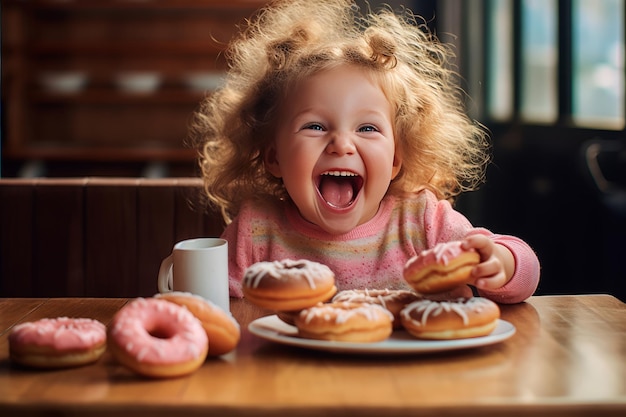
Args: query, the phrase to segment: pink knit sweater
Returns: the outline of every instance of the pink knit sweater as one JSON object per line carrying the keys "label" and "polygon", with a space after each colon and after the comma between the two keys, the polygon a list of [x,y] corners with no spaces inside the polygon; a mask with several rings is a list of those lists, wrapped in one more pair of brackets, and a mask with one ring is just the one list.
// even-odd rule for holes
{"label": "pink knit sweater", "polygon": [[483,228],[474,228],[464,216],[453,209],[447,201],[438,201],[430,191],[423,191],[409,199],[385,197],[375,218],[345,234],[331,235],[302,218],[293,204],[285,202],[261,203],[257,201],[244,204],[239,214],[221,236],[229,241],[229,271],[231,296],[242,297],[241,281],[246,268],[255,262],[287,259],[306,259],[326,264],[335,272],[337,289],[408,289],[402,275],[404,265],[414,255],[441,242],[461,239],[470,234],[481,234],[489,236],[496,242],[505,246],[513,253],[516,263],[515,274],[505,287],[491,291],[479,291],[481,295],[500,303],[515,303],[523,301],[534,293],[538,284],[540,271],[539,262],[533,250],[522,240],[513,236],[497,235]]}

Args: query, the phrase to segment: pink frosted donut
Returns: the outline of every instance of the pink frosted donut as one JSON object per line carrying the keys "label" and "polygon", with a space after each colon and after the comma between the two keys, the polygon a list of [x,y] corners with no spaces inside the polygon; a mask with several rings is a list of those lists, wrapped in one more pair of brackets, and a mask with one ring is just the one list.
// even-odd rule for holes
{"label": "pink frosted donut", "polygon": [[27,366],[43,368],[57,368],[77,366],[93,363],[99,359],[106,349],[106,329],[103,324],[95,320],[84,318],[76,318],[60,317],[58,318],[45,318],[37,321],[23,323],[14,327],[9,336],[9,346],[10,358],[17,363]]}
{"label": "pink frosted donut", "polygon": [[114,357],[123,365],[141,375],[160,378],[186,375],[198,369],[206,359],[208,350],[208,338],[199,320],[186,308],[165,300],[153,298],[138,298],[123,307],[115,316],[109,330],[109,346]]}

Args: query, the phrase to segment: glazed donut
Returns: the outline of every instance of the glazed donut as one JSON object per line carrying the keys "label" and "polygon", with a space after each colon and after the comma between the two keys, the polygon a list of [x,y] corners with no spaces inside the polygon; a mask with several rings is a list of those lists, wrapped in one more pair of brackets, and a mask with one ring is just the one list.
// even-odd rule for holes
{"label": "glazed donut", "polygon": [[295,324],[298,329],[299,337],[321,340],[370,343],[384,340],[391,336],[393,316],[387,309],[375,304],[339,302],[321,304],[302,310],[295,320]]}
{"label": "glazed donut", "polygon": [[116,313],[109,329],[108,345],[113,355],[121,364],[140,375],[157,378],[174,377],[188,374],[198,369],[206,359],[208,348],[208,338],[199,320],[185,308],[171,302],[154,298],[139,298],[130,302]]}
{"label": "glazed donut", "polygon": [[402,327],[400,317],[400,311],[407,305],[422,298],[415,292],[407,290],[388,290],[390,289],[378,290],[374,289],[372,290],[367,289],[363,290],[346,290],[338,292],[332,299],[332,302],[344,302],[378,304],[391,312],[394,317],[393,327],[397,329]]}
{"label": "glazed donut", "polygon": [[500,310],[497,304],[487,298],[477,297],[471,297],[448,301],[439,301],[424,299],[410,304],[403,309],[401,313],[402,324],[407,331],[418,339],[454,339],[478,337],[490,334],[495,328],[500,315]]}
{"label": "glazed donut", "polygon": [[335,284],[335,275],[326,265],[306,260],[296,260],[286,259],[281,261],[265,262],[259,262],[248,267],[244,274],[242,285],[244,296],[253,303],[261,307],[281,311],[296,311],[313,306],[320,302],[328,301],[337,291]]}
{"label": "glazed donut", "polygon": [[455,242],[440,243],[428,250],[423,251],[409,260],[405,265],[403,271],[404,278],[419,294],[432,294],[447,291],[464,284],[468,283],[473,267],[480,262],[480,256],[474,249],[466,250],[462,248],[460,240]]}
{"label": "glazed donut", "polygon": [[240,339],[240,327],[237,321],[228,313],[210,301],[196,295],[186,292],[171,292],[167,293],[156,294],[155,297],[163,299],[185,307],[197,318],[199,319],[207,335],[209,342],[208,356],[218,356],[232,351],[237,345]]}
{"label": "glazed donut", "polygon": [[26,322],[15,326],[8,337],[10,358],[17,363],[27,366],[42,368],[58,368],[80,366],[95,362],[100,358],[106,349],[106,327],[98,321],[86,318],[76,318],[60,317],[58,318],[46,318],[32,322]]}

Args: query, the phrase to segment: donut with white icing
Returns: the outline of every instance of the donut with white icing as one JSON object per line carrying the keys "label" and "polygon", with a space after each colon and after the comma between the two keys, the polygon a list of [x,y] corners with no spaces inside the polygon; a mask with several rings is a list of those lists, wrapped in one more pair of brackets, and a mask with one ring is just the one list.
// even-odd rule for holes
{"label": "donut with white icing", "polygon": [[258,306],[279,311],[296,311],[313,306],[320,302],[328,301],[336,293],[335,276],[331,269],[325,265],[304,259],[298,260],[285,259],[280,261],[266,262],[258,262],[247,268],[242,279],[242,288],[244,297]]}
{"label": "donut with white icing", "polygon": [[500,309],[496,303],[486,298],[480,297],[471,297],[447,301],[439,301],[424,299],[410,304],[403,309],[400,314],[403,327],[411,334],[417,338],[424,339],[443,340],[478,337],[490,334],[496,327],[500,314]]}
{"label": "donut with white icing", "polygon": [[461,285],[466,284],[470,281],[472,269],[480,262],[480,255],[474,249],[463,249],[460,241],[455,241],[436,244],[432,249],[425,250],[410,259],[405,265],[403,271],[403,277],[411,287],[421,294],[433,294],[448,291]]}
{"label": "donut with white icing", "polygon": [[397,329],[402,327],[400,317],[400,311],[407,305],[422,298],[422,297],[413,291],[407,290],[373,289],[366,289],[362,290],[344,290],[339,292],[332,298],[332,302],[366,303],[379,305],[390,311],[394,317],[393,327]]}
{"label": "donut with white icing", "polygon": [[393,315],[386,309],[378,305],[363,303],[333,302],[317,305],[303,310],[296,316],[295,321],[299,336],[304,338],[320,340],[369,343],[382,341],[388,338],[392,332]]}
{"label": "donut with white icing", "polygon": [[37,321],[21,323],[14,327],[8,337],[9,345],[9,352],[11,360],[25,366],[41,368],[58,368],[79,366],[89,364],[98,360],[106,349],[106,327],[99,321],[87,318],[76,318],[61,317],[57,318],[45,318]]}

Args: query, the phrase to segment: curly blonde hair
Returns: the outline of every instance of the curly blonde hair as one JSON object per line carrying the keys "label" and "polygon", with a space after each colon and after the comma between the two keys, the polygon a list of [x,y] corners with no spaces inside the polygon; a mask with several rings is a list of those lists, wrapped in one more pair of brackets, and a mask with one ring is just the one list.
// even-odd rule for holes
{"label": "curly blonde hair", "polygon": [[210,203],[220,208],[226,222],[236,215],[244,199],[270,197],[280,199],[289,198],[281,180],[267,172],[264,165],[264,151],[272,142],[278,106],[287,91],[301,80],[323,70],[342,65],[356,65],[372,73],[395,111],[395,127],[396,149],[402,159],[402,168],[387,192],[396,195],[405,195],[427,188],[434,192],[438,198],[451,200],[461,192],[475,189],[484,179],[485,168],[489,160],[487,135],[483,128],[468,118],[464,108],[464,96],[450,61],[454,56],[449,48],[441,43],[407,10],[397,14],[386,7],[376,13],[360,14],[357,6],[350,0],[278,0],[260,10],[228,47],[227,54],[229,69],[223,87],[202,102],[192,121],[191,137],[200,149],[200,163],[206,195]]}

